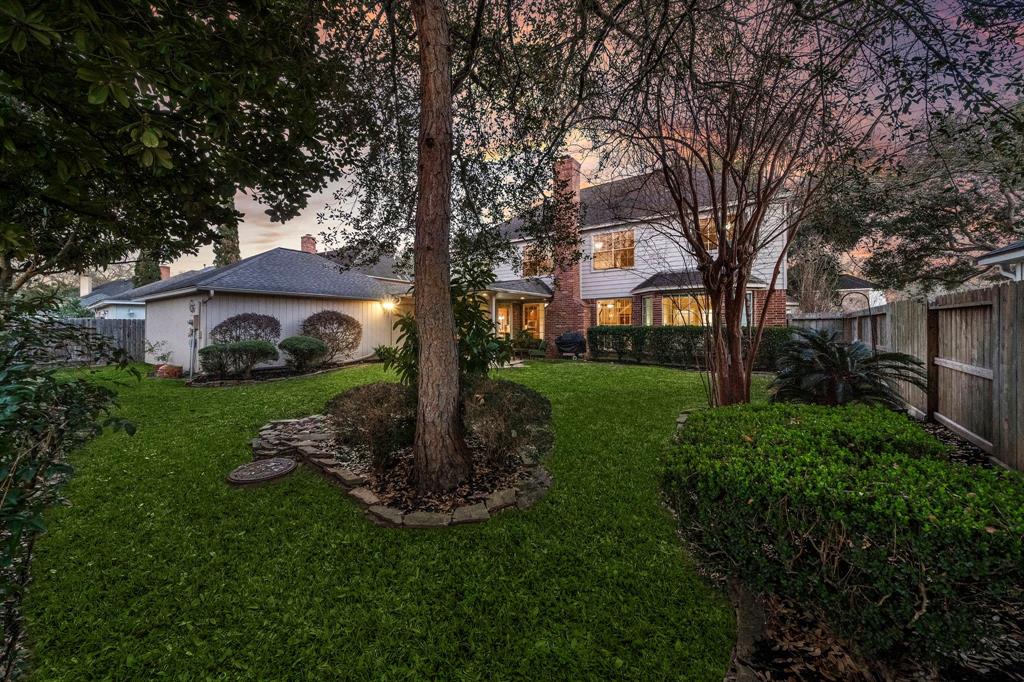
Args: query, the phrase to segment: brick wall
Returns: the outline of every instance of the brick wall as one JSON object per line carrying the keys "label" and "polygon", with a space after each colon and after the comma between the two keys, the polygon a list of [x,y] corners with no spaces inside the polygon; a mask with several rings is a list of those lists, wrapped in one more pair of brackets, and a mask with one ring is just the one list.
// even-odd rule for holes
{"label": "brick wall", "polygon": [[764,304],[766,296],[768,296],[768,309],[765,322],[766,326],[784,326],[787,324],[786,313],[786,291],[778,289],[769,292],[762,290],[754,290],[754,320],[761,314],[761,309]]}
{"label": "brick wall", "polygon": [[[558,336],[570,331],[580,331],[585,333],[588,326],[588,315],[587,306],[581,298],[580,273],[580,266],[578,260],[570,266],[555,268],[555,284],[552,298],[545,312],[545,339],[547,346],[547,356],[553,358],[559,356],[555,342]],[[580,164],[570,157],[561,157],[555,162],[555,179],[565,183],[578,212],[580,179]],[[574,229],[578,230],[576,217],[571,217]]]}

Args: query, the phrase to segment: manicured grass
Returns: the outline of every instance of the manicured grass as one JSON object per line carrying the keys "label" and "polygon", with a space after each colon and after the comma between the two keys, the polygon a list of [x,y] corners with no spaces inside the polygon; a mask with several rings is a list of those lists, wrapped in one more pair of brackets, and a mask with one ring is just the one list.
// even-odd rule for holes
{"label": "manicured grass", "polygon": [[726,601],[696,576],[657,497],[657,460],[680,409],[704,403],[699,375],[661,368],[579,363],[537,364],[502,374],[545,393],[553,403],[557,445],[546,461],[556,483],[548,496],[528,512],[505,514],[485,524],[428,531],[389,530],[371,526],[340,492],[305,470],[270,486],[238,490],[223,483],[228,470],[249,459],[248,441],[266,421],[319,412],[330,397],[348,387],[384,377],[378,366],[358,367],[331,374],[246,387],[192,390],[175,381],[128,381],[121,389],[124,415],[138,422],[137,435],[105,434],[76,457],[77,474],[67,490],[72,505],[48,513],[49,532],[39,540],[32,588],[26,606],[35,679],[411,679],[644,679],[721,680],[732,644],[733,620]]}

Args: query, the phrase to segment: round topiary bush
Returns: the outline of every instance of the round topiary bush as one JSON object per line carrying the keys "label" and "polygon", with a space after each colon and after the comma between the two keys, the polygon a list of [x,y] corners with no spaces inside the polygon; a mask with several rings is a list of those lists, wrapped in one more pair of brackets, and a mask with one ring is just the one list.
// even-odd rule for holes
{"label": "round topiary bush", "polygon": [[269,315],[253,313],[244,313],[227,318],[215,326],[210,332],[210,338],[216,343],[231,343],[241,341],[259,340],[273,342],[281,336],[281,325],[277,319]]}
{"label": "round topiary bush", "polygon": [[1019,473],[961,465],[946,459],[944,446],[905,416],[881,407],[853,406],[779,405],[720,408],[692,414],[665,462],[664,487],[690,541],[718,570],[735,575],[752,589],[781,595],[820,615],[871,658],[907,655],[920,659],[936,658],[957,651],[984,650],[1009,622],[993,615],[1024,611],[1024,478]]}
{"label": "round topiary bush", "polygon": [[301,330],[303,335],[320,340],[327,346],[328,354],[325,359],[326,362],[339,361],[353,354],[360,344],[362,331],[360,323],[354,318],[341,312],[330,310],[324,310],[310,316],[302,323]]}
{"label": "round topiary bush", "polygon": [[292,336],[281,341],[277,346],[287,354],[286,363],[299,372],[303,372],[322,363],[328,352],[328,348],[321,340],[306,336]]}

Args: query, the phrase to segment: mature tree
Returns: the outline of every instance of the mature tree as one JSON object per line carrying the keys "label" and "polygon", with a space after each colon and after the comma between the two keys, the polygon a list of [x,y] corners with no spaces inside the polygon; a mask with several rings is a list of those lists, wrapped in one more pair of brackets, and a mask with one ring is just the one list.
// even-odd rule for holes
{"label": "mature tree", "polygon": [[219,267],[235,263],[241,259],[238,229],[238,224],[225,224],[217,227],[217,237],[213,247],[214,253],[214,265]]}
{"label": "mature tree", "polygon": [[[823,247],[855,252],[867,277],[889,289],[910,289],[923,294],[937,288],[955,288],[986,273],[975,260],[981,254],[1024,236],[1024,127],[1017,129],[1004,116],[988,115],[979,117],[932,117],[917,126],[918,139],[903,153],[881,168],[854,168],[840,178],[816,201],[806,229],[821,238]],[[1024,105],[1016,108],[1024,118]]]}
{"label": "mature tree", "polygon": [[138,287],[160,280],[161,276],[159,263],[157,257],[151,254],[140,254],[136,261],[133,274],[133,286]]}
{"label": "mature tree", "polygon": [[[370,3],[325,25],[329,50],[359,68],[376,124],[363,155],[350,164],[352,182],[337,197],[342,203],[327,219],[345,224],[340,238],[370,259],[413,241],[415,272],[415,310],[419,347],[417,427],[414,450],[419,487],[424,491],[450,489],[471,474],[463,438],[456,334],[450,295],[452,235],[477,258],[496,258],[508,245],[493,226],[502,216],[523,211],[550,184],[551,168],[589,86],[586,68],[599,57],[605,29],[591,25],[574,5],[556,0],[520,0],[508,3],[414,0],[409,8],[391,3]],[[537,219],[526,228],[545,235],[549,221]]]}
{"label": "mature tree", "polygon": [[840,260],[828,243],[821,235],[810,231],[801,231],[791,245],[788,257],[788,289],[797,301],[801,312],[824,312],[836,309],[838,305],[836,286],[841,273]]}
{"label": "mature tree", "polygon": [[[803,222],[822,184],[843,168],[901,137],[904,112],[920,102],[932,107],[958,102],[1014,116],[983,87],[988,75],[999,79],[999,87],[1020,91],[1020,57],[1011,32],[984,34],[969,23],[992,18],[978,11],[951,18],[945,14],[953,9],[908,2],[794,3],[784,0],[726,0],[696,13],[686,2],[668,12],[665,31],[655,40],[636,38],[644,24],[619,30],[618,59],[609,66],[614,82],[641,94],[631,98],[612,88],[595,136],[602,142],[606,159],[648,175],[650,210],[665,234],[678,243],[698,267],[711,306],[709,365],[716,404],[749,401],[751,374],[769,304],[756,311],[749,344],[743,343],[747,286],[757,254],[779,237],[788,244]],[[777,282],[785,251],[776,260],[769,287]],[[782,220],[767,220],[774,211]]]}
{"label": "mature tree", "polygon": [[57,271],[83,271],[124,259],[135,250],[159,251],[168,259],[215,240],[217,225],[235,225],[238,216],[229,207],[237,187],[251,192],[276,220],[290,217],[337,172],[348,130],[359,120],[358,100],[351,99],[346,65],[323,61],[316,6],[279,0],[258,3],[197,0],[127,4],[107,0],[6,2],[0,19],[0,292],[15,291],[35,277]]}

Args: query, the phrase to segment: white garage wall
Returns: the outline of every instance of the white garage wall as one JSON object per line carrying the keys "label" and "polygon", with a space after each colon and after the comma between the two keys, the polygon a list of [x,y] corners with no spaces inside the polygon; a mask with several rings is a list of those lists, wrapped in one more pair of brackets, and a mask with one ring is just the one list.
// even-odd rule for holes
{"label": "white garage wall", "polygon": [[[334,310],[350,315],[362,324],[362,336],[360,345],[352,357],[358,358],[370,355],[376,346],[393,343],[392,325],[394,316],[384,311],[379,301],[347,300],[339,299],[216,293],[204,307],[205,318],[203,322],[204,335],[201,345],[209,343],[208,334],[217,324],[231,316],[243,313],[255,313],[271,315],[280,321],[282,328],[281,339],[300,334],[300,325],[308,316],[323,310]],[[285,364],[283,355],[276,364]]]}
{"label": "white garage wall", "polygon": [[[146,302],[146,313],[145,337],[148,344],[164,343],[161,352],[171,352],[170,363],[184,367],[187,372],[189,368],[189,335],[191,314],[189,310],[189,301],[198,297],[183,296]],[[153,354],[147,352],[146,361],[152,363],[156,361]]]}

